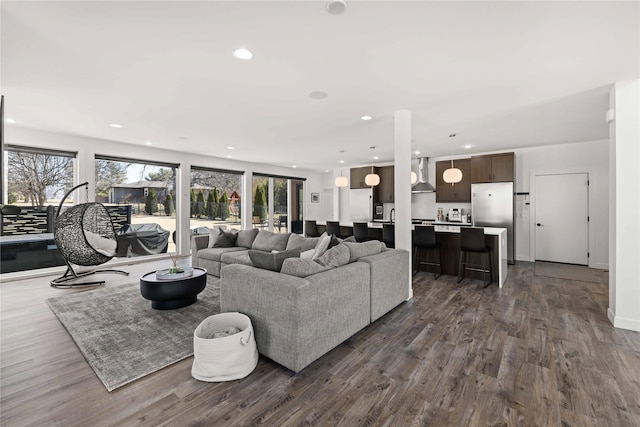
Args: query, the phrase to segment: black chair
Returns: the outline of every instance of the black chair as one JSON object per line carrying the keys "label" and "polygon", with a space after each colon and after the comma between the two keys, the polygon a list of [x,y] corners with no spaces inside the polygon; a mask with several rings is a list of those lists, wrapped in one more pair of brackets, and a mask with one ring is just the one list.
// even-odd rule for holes
{"label": "black chair", "polygon": [[318,232],[317,225],[315,220],[305,220],[304,223],[304,228],[305,236],[308,237],[319,237],[320,233]]}
{"label": "black chair", "polygon": [[385,244],[388,248],[395,248],[395,225],[393,224],[384,223],[383,225],[382,232],[382,239]]}
{"label": "black chair", "polygon": [[[416,226],[415,229],[413,238],[414,252],[414,263],[415,269],[414,274],[418,271],[421,265],[429,265],[438,267],[439,271],[437,275],[434,271],[434,278],[437,279],[442,273],[442,257],[440,243],[436,241],[435,230],[433,226]],[[428,260],[425,252],[423,258],[419,257],[421,249],[426,249],[433,250],[434,259],[433,262]],[[435,262],[436,252],[438,256],[438,262]]]}
{"label": "black chair", "polygon": [[[483,282],[488,271],[490,275],[490,280],[485,284],[485,288],[493,282],[491,248],[485,244],[485,240],[484,229],[477,227],[461,227],[460,232],[461,247],[460,262],[458,277],[458,283],[464,279],[464,273],[466,270],[479,271],[483,271]],[[467,263],[467,256],[468,252],[479,253],[483,253],[483,265],[478,265]],[[488,259],[488,269],[484,262]],[[469,264],[473,267],[468,267]]]}
{"label": "black chair", "polygon": [[338,221],[327,221],[326,224],[326,230],[327,234],[332,235],[332,234],[339,238],[343,238],[340,232],[340,226]]}
{"label": "black chair", "polygon": [[373,240],[369,235],[369,230],[367,222],[353,222],[353,235],[357,242],[363,242]]}

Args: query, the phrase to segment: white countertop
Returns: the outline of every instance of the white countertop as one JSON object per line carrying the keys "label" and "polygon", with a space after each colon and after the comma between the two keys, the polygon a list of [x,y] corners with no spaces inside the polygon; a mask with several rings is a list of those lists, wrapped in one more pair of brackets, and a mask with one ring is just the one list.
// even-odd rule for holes
{"label": "white countertop", "polygon": [[[436,232],[460,233],[461,225],[442,225],[443,223],[433,222]],[[506,228],[487,227],[483,227],[485,234],[490,235],[500,235],[503,231],[506,232]],[[383,222],[368,222],[368,227],[382,229],[383,227]],[[348,227],[352,227],[354,222],[341,222],[339,226]],[[317,221],[317,225],[326,225],[326,222],[322,221]],[[413,230],[415,226],[420,226],[420,224],[412,224],[411,227]],[[471,224],[466,224],[466,223],[461,226],[471,226]],[[450,223],[444,223],[445,224],[452,224]]]}

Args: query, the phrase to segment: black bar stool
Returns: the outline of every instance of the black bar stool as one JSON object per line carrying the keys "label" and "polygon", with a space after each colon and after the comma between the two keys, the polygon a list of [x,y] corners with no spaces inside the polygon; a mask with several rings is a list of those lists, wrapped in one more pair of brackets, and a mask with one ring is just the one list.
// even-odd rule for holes
{"label": "black bar stool", "polygon": [[[419,270],[420,265],[429,265],[436,266],[440,269],[437,275],[434,271],[434,278],[437,279],[442,274],[442,261],[440,243],[436,241],[435,230],[434,226],[416,226],[415,228],[413,240],[414,248],[414,265],[416,268],[414,274]],[[421,249],[431,249],[434,253],[434,262],[429,262],[426,257],[421,259],[418,256]],[[435,258],[436,252],[438,255],[438,262],[435,262]]]}
{"label": "black bar stool", "polygon": [[395,248],[395,228],[394,224],[383,223],[382,234],[382,239],[385,244],[388,248]]}
{"label": "black bar stool", "polygon": [[[461,227],[460,232],[461,249],[458,283],[464,279],[464,274],[466,270],[479,271],[483,271],[483,282],[485,279],[485,275],[488,271],[490,275],[490,280],[485,284],[485,288],[493,282],[491,248],[485,244],[485,240],[484,229],[477,227]],[[475,265],[466,262],[468,252],[483,253],[483,265]],[[484,263],[488,258],[488,268]],[[470,265],[473,267],[466,267]]]}
{"label": "black bar stool", "polygon": [[338,221],[326,221],[326,231],[328,235],[332,235],[332,234],[339,238],[343,238],[340,232],[340,226]]}
{"label": "black bar stool", "polygon": [[357,242],[363,242],[368,241],[373,239],[369,237],[369,230],[367,222],[353,222],[353,235]]}
{"label": "black bar stool", "polygon": [[308,237],[319,237],[320,235],[317,228],[316,220],[305,220],[304,222],[304,226],[305,236]]}

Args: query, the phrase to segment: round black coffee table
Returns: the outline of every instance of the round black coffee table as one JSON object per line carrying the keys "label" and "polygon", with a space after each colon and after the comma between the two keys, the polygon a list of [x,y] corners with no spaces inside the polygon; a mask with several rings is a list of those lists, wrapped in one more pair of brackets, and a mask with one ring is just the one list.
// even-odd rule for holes
{"label": "round black coffee table", "polygon": [[144,275],[140,278],[140,287],[141,295],[146,299],[151,300],[153,309],[164,310],[171,310],[191,305],[197,301],[197,295],[205,289],[206,285],[206,276],[207,270],[197,267],[193,269],[193,275],[189,277],[176,279],[164,280],[159,280],[156,276],[156,272],[151,272]]}

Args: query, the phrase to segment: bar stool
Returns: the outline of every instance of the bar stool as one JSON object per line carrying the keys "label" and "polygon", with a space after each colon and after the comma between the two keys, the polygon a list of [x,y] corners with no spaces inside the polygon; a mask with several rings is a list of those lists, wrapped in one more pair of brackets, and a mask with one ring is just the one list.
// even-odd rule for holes
{"label": "bar stool", "polygon": [[383,223],[382,234],[382,239],[385,244],[388,248],[395,248],[395,228],[394,224]]}
{"label": "bar stool", "polygon": [[[458,277],[458,284],[464,279],[464,273],[466,270],[479,271],[483,271],[483,282],[485,279],[485,273],[489,271],[490,277],[489,282],[485,284],[485,288],[493,282],[491,248],[485,244],[485,240],[484,229],[477,227],[461,227],[460,232],[461,249],[459,270]],[[483,253],[483,265],[475,265],[466,262],[468,252],[479,253]],[[488,257],[488,269],[484,262]],[[473,267],[466,267],[469,265]],[[486,253],[487,257],[484,256]]]}
{"label": "bar stool", "polygon": [[305,236],[308,237],[319,237],[320,235],[317,228],[316,220],[305,220],[304,222],[304,226]]}
{"label": "bar stool", "polygon": [[353,235],[357,242],[363,242],[368,241],[373,239],[369,237],[369,230],[367,222],[353,222]]}
{"label": "bar stool", "polygon": [[332,235],[332,234],[339,238],[343,238],[340,232],[340,226],[338,221],[326,221],[326,231],[328,235]]}
{"label": "bar stool", "polygon": [[[437,279],[442,274],[442,257],[440,243],[436,241],[434,226],[416,226],[414,234],[414,264],[416,267],[414,274],[419,270],[420,265],[429,265],[436,266],[440,269],[437,275],[434,271],[434,279]],[[434,262],[430,262],[426,260],[426,257],[421,260],[417,257],[420,249],[432,249],[434,253]],[[438,262],[435,262],[436,251],[438,255]]]}

